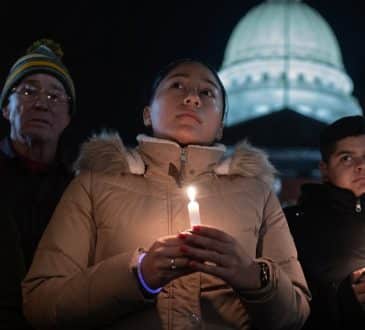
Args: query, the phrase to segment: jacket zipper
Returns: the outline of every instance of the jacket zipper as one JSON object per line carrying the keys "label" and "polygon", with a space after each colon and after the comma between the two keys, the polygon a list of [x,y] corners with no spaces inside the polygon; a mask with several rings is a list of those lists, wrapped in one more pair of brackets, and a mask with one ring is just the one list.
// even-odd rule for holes
{"label": "jacket zipper", "polygon": [[[180,157],[180,172],[179,170],[177,181],[179,186],[182,187],[184,182],[185,176],[185,172],[186,158],[187,160],[186,154],[186,150],[185,148],[181,148]],[[168,297],[171,299],[168,299],[168,329],[172,329],[173,320],[172,305],[172,298],[174,294],[173,289],[173,287],[170,283],[168,286]],[[170,211],[169,212],[169,234],[170,234],[172,226],[172,217]],[[169,202],[168,208],[169,206],[169,210],[171,209],[171,205]]]}
{"label": "jacket zipper", "polygon": [[185,178],[185,167],[187,158],[186,153],[186,148],[182,148],[181,150],[180,157],[180,166],[179,181],[181,186],[183,186]]}
{"label": "jacket zipper", "polygon": [[359,197],[356,201],[355,210],[356,213],[360,213],[362,210],[361,201]]}

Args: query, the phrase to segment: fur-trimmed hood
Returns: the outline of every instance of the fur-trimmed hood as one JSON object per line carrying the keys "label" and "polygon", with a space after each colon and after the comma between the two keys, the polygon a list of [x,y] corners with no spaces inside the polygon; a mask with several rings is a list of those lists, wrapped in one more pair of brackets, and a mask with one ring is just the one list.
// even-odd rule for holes
{"label": "fur-trimmed hood", "polygon": [[[118,133],[114,132],[104,132],[98,135],[95,135],[82,145],[80,154],[74,165],[74,169],[77,173],[83,170],[91,170],[97,172],[101,172],[105,174],[114,175],[122,173],[129,173],[139,175],[145,174],[145,165],[143,159],[136,149],[126,147],[123,143]],[[272,186],[272,184],[276,171],[272,164],[269,162],[268,157],[263,151],[252,146],[246,141],[244,141],[235,147],[233,154],[221,160],[213,170],[218,175],[236,175],[246,177],[255,177]],[[144,135],[139,135],[137,140],[149,140],[164,143],[176,143],[171,141],[148,137]],[[224,145],[218,145],[213,148],[224,148]],[[203,146],[201,148],[212,148]]]}

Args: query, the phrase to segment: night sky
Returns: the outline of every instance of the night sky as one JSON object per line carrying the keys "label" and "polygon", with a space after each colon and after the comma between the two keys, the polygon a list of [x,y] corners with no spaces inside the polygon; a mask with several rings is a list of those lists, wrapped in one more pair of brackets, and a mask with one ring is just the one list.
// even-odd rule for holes
{"label": "night sky", "polygon": [[[72,74],[76,86],[78,110],[68,134],[69,140],[75,148],[92,133],[107,128],[118,130],[126,143],[133,144],[135,140],[135,135],[143,130],[141,115],[151,81],[158,70],[172,59],[182,57],[197,57],[205,60],[217,69],[221,66],[226,45],[232,30],[249,9],[263,1],[250,0],[232,1],[150,1],[109,0],[101,1],[38,1],[1,1],[0,20],[2,45],[0,59],[0,82],[2,86],[10,67],[33,41],[42,37],[51,38],[60,43],[65,54],[63,59]],[[333,28],[340,45],[346,70],[353,80],[355,87],[354,94],[365,109],[365,21],[363,11],[359,8],[363,1],[313,0],[305,2],[319,12]],[[7,133],[7,123],[1,119],[0,132],[1,137]]]}

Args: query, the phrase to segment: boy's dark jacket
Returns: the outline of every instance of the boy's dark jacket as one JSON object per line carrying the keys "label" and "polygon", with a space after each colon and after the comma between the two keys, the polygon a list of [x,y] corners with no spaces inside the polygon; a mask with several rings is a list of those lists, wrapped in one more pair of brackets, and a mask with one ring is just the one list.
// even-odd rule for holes
{"label": "boy's dark jacket", "polygon": [[365,266],[365,194],[357,199],[351,191],[326,184],[303,184],[298,204],[284,209],[288,222],[298,250],[298,257],[302,264],[308,283],[313,295],[311,314],[304,329],[316,329],[320,328],[337,329],[365,329],[365,314],[355,297],[350,284],[350,274],[355,270]]}

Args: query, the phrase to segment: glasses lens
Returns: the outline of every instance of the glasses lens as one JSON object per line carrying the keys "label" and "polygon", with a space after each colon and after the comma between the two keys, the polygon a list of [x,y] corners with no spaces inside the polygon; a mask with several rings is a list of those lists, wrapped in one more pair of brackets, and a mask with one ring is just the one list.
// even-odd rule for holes
{"label": "glasses lens", "polygon": [[39,88],[35,86],[27,84],[23,85],[21,85],[16,88],[13,89],[13,90],[27,101],[32,102],[37,100],[40,98],[42,94],[45,95],[46,99],[49,104],[58,104],[67,103],[69,100],[69,96],[63,92],[59,90],[45,90],[43,91]]}

